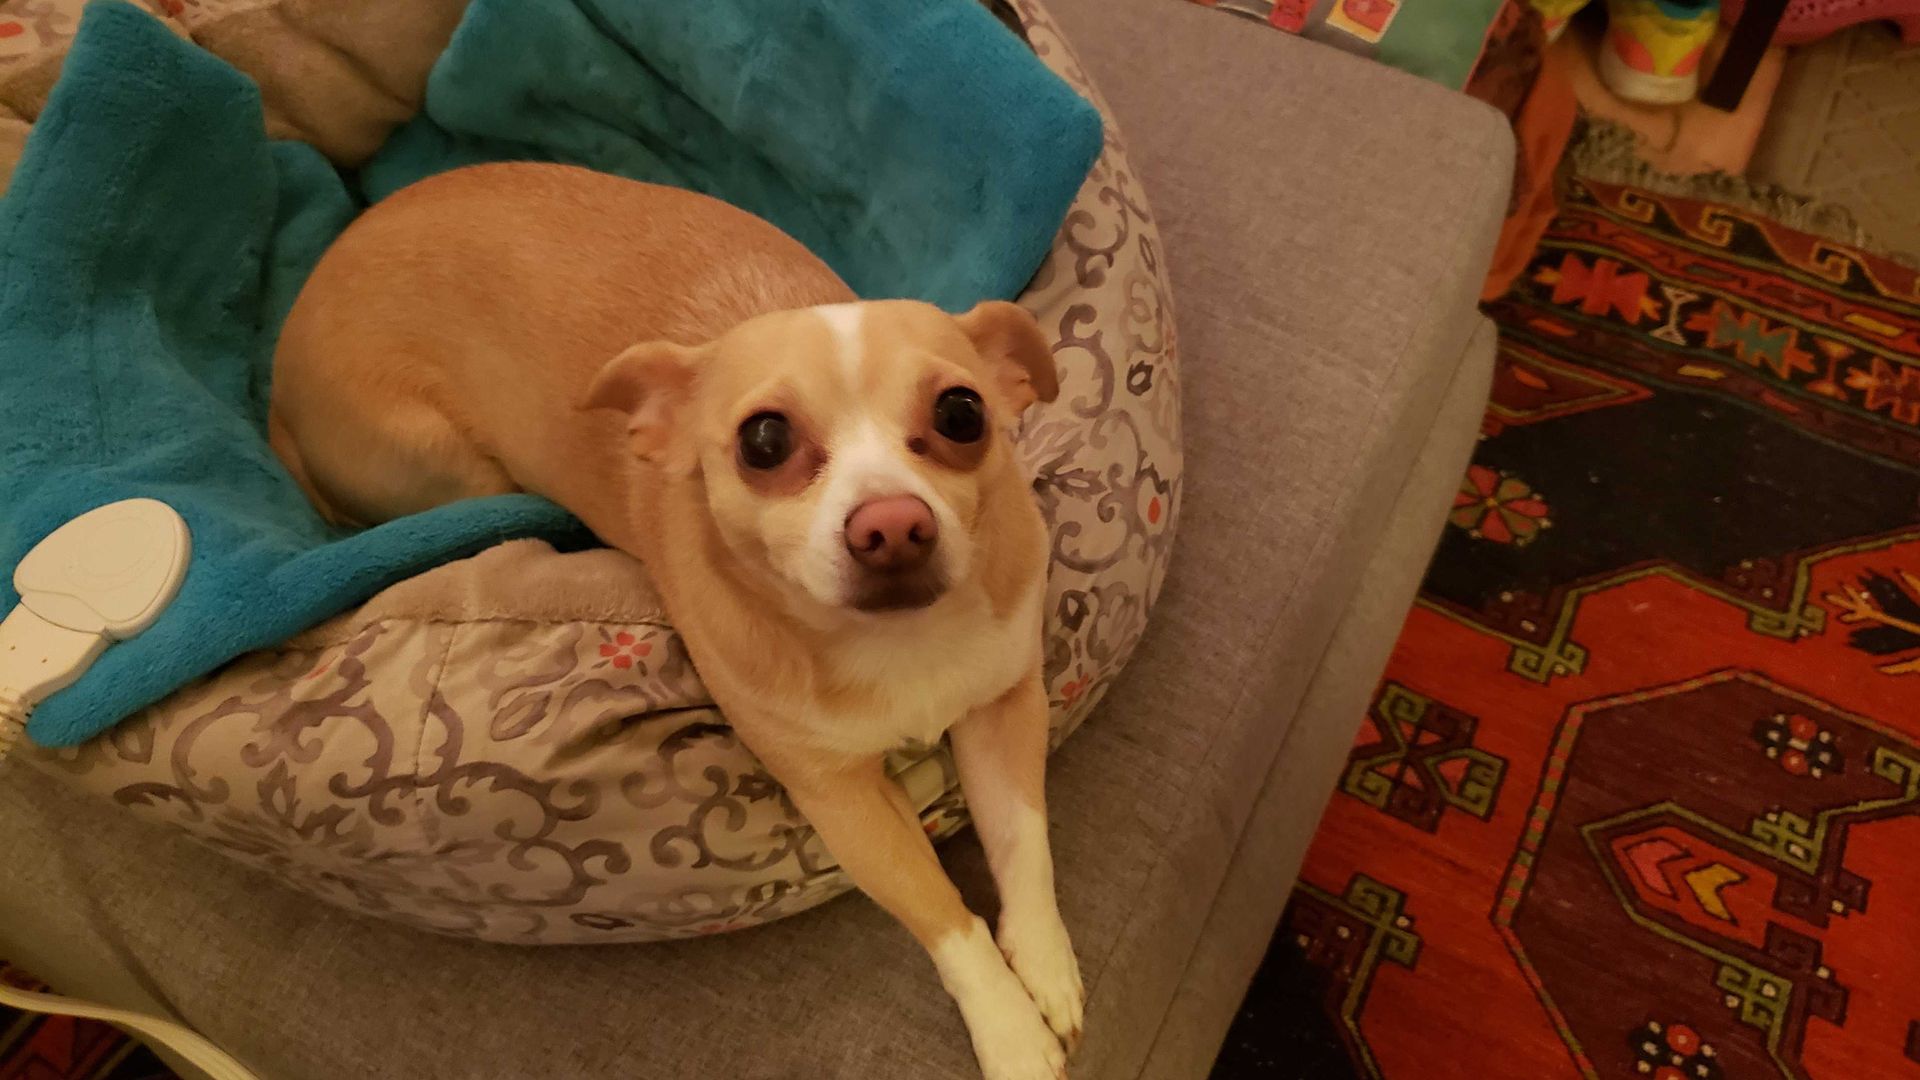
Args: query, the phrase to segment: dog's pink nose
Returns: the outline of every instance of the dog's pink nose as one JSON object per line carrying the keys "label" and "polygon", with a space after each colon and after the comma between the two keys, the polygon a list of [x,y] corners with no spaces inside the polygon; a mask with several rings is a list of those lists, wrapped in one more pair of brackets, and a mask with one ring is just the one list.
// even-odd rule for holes
{"label": "dog's pink nose", "polygon": [[922,567],[928,560],[937,542],[938,528],[930,507],[917,496],[903,495],[878,499],[859,505],[847,519],[845,533],[847,547],[856,560],[870,569],[885,571],[907,571]]}

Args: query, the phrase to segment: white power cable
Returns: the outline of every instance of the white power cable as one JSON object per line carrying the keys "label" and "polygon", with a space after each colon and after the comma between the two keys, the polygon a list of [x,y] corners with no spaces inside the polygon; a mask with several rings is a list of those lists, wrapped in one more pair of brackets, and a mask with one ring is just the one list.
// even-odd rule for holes
{"label": "white power cable", "polygon": [[113,1024],[172,1051],[204,1072],[213,1080],[258,1080],[257,1076],[197,1033],[179,1024],[142,1013],[96,1005],[50,994],[21,990],[0,983],[0,1005],[35,1013],[70,1016]]}
{"label": "white power cable", "polygon": [[[176,596],[190,562],[191,540],[183,518],[164,502],[137,498],[100,507],[66,523],[29,551],[16,568],[12,580],[21,602],[0,621],[0,765],[24,737],[27,722],[38,702],[75,682],[113,642],[123,641],[147,630]],[[255,1080],[254,1075],[203,1037],[178,1023],[144,1014],[0,985],[0,1003],[29,1011],[94,1019],[112,1023],[171,1049],[216,1080]]]}

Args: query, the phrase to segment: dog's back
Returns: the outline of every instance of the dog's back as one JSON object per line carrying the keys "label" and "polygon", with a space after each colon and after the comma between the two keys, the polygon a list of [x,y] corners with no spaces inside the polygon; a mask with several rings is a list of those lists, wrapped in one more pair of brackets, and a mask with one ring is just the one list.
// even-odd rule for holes
{"label": "dog's back", "polygon": [[[500,440],[581,438],[581,445],[603,445],[612,418],[575,416],[572,409],[596,372],[619,351],[640,340],[702,343],[758,313],[850,299],[851,293],[826,265],[776,227],[708,196],[559,165],[515,163],[456,169],[400,191],[359,218],[323,256],[287,319],[275,357],[272,424],[275,448],[321,508],[339,520],[367,525],[463,497],[542,487],[542,478],[503,468]],[[541,456],[579,461],[579,452]]]}

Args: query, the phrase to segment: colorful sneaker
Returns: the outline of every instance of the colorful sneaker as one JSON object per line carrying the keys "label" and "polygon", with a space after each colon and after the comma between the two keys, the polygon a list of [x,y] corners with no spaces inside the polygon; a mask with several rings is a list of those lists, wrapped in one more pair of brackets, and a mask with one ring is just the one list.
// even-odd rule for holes
{"label": "colorful sneaker", "polygon": [[1551,43],[1559,38],[1566,28],[1572,16],[1585,7],[1591,0],[1529,0],[1530,4],[1541,16],[1546,32],[1547,41]]}
{"label": "colorful sneaker", "polygon": [[1606,85],[1622,99],[1645,104],[1676,104],[1693,98],[1697,92],[1700,62],[1718,24],[1718,0],[1608,0],[1609,28],[1599,59],[1599,72]]}

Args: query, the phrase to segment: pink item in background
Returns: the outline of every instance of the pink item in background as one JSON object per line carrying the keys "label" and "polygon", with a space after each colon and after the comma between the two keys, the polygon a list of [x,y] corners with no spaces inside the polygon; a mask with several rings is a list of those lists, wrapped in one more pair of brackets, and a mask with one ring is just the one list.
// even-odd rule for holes
{"label": "pink item in background", "polygon": [[[1775,44],[1791,46],[1809,43],[1856,24],[1871,21],[1889,21],[1897,25],[1906,44],[1920,44],[1920,0],[1792,0],[1773,39]],[[1723,20],[1730,24],[1739,21],[1745,5],[1744,0],[1723,0]]]}
{"label": "pink item in background", "polygon": [[1297,34],[1304,30],[1313,8],[1313,0],[1277,0],[1269,16],[1271,24],[1284,31]]}

